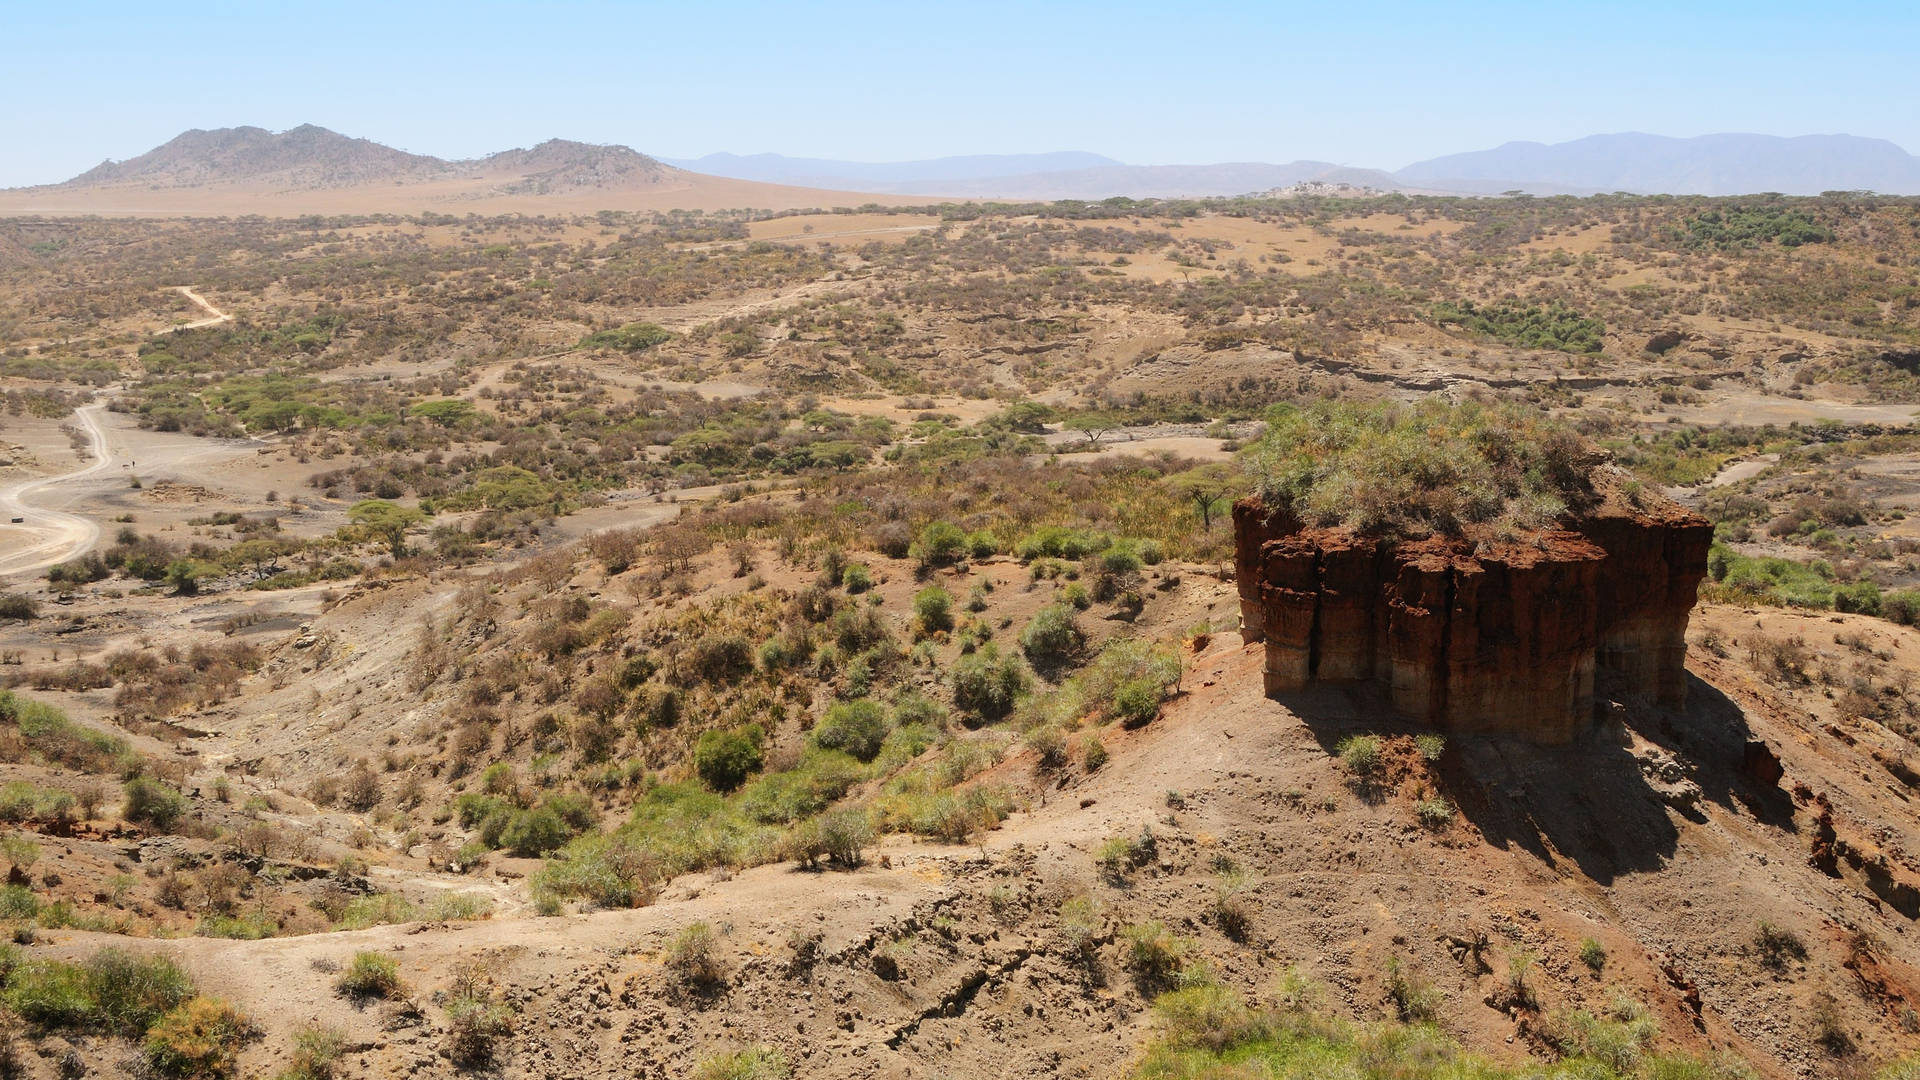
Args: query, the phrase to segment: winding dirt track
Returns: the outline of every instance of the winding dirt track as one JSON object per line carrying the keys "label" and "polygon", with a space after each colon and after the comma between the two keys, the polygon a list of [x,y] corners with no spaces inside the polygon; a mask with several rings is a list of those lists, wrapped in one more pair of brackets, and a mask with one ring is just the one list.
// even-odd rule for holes
{"label": "winding dirt track", "polygon": [[[77,482],[108,469],[112,463],[106,435],[97,418],[105,403],[97,403],[76,409],[75,420],[90,438],[91,463],[69,473],[20,481],[0,489],[0,513],[7,523],[0,528],[0,577],[27,574],[75,558],[90,549],[100,537],[100,525],[86,517],[50,509],[35,509],[27,500],[44,490]],[[24,532],[25,544],[16,543],[14,538]]]}
{"label": "winding dirt track", "polygon": [[166,332],[177,330],[200,328],[230,321],[232,316],[218,309],[200,295],[190,286],[175,286],[175,290],[206,312],[208,317],[198,320],[192,321],[170,328]]}
{"label": "winding dirt track", "polygon": [[[53,488],[70,485],[108,469],[113,463],[106,435],[98,420],[98,413],[107,406],[104,400],[75,410],[75,421],[89,435],[91,462],[72,472],[20,481],[0,489],[0,578],[29,574],[83,555],[96,544],[102,531],[98,523],[79,515],[29,505],[29,499]],[[231,321],[232,316],[215,307],[190,286],[174,286],[175,290],[206,312],[206,317],[175,326],[159,332],[205,327]]]}

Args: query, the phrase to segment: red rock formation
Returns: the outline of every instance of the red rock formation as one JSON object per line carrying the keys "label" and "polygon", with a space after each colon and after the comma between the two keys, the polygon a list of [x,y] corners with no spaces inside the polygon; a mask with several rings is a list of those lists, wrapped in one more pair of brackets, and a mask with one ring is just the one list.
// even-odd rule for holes
{"label": "red rock formation", "polygon": [[1275,520],[1257,499],[1244,499],[1233,510],[1244,635],[1266,645],[1265,687],[1270,696],[1294,692],[1316,682],[1379,682],[1399,714],[1455,732],[1518,734],[1541,742],[1567,742],[1591,725],[1596,667],[1617,671],[1654,701],[1675,706],[1685,697],[1685,627],[1711,542],[1711,525],[1669,503],[1651,511],[1604,509],[1581,520],[1578,530],[1553,530],[1505,543],[1440,537],[1400,542]]}

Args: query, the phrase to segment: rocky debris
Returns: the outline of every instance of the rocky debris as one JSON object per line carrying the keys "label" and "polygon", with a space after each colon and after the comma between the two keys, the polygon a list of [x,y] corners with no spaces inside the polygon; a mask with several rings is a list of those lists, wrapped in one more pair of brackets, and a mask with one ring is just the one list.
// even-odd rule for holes
{"label": "rocky debris", "polygon": [[1777,788],[1784,775],[1784,767],[1776,752],[1762,740],[1750,739],[1744,745],[1741,770],[1743,775],[1752,783],[1764,790]]}
{"label": "rocky debris", "polygon": [[1684,703],[1685,631],[1711,543],[1711,524],[1664,500],[1643,510],[1602,509],[1571,526],[1506,540],[1438,536],[1406,541],[1359,535],[1343,529],[1304,529],[1250,497],[1235,504],[1236,566],[1244,636],[1265,643],[1267,695],[1294,693],[1313,683],[1379,683],[1401,715],[1457,732],[1518,734],[1545,743],[1567,743],[1593,725],[1595,670],[1615,672],[1627,688],[1669,708]]}
{"label": "rocky debris", "polygon": [[1689,340],[1689,336],[1685,331],[1674,329],[1666,329],[1652,335],[1644,346],[1646,352],[1658,355],[1663,355]]}

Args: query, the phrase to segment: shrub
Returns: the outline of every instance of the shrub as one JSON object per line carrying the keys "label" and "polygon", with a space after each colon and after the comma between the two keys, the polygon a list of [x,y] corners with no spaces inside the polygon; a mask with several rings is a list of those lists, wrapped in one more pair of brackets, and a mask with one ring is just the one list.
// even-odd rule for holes
{"label": "shrub", "polygon": [[1111,704],[1114,717],[1127,727],[1132,728],[1148,723],[1158,715],[1165,694],[1165,687],[1156,681],[1149,679],[1131,679],[1115,689]]}
{"label": "shrub", "polygon": [[793,1073],[787,1058],[779,1050],[768,1047],[756,1047],[710,1056],[701,1061],[694,1071],[692,1080],[790,1080]]}
{"label": "shrub", "polygon": [[406,987],[399,974],[397,961],[393,958],[373,951],[363,950],[355,953],[350,963],[336,981],[336,987],[340,992],[354,996],[394,1000],[406,996]]}
{"label": "shrub", "polygon": [[1089,963],[1093,960],[1104,921],[1098,900],[1085,895],[1068,898],[1060,904],[1058,922],[1066,953],[1082,963]]}
{"label": "shrub", "polygon": [[185,812],[187,804],[184,795],[163,782],[145,777],[136,777],[125,786],[125,800],[122,813],[127,820],[163,831],[170,829]]}
{"label": "shrub", "polygon": [[855,701],[835,703],[811,733],[814,743],[823,749],[843,751],[862,762],[870,762],[878,755],[889,728],[884,708],[878,702],[863,699]]}
{"label": "shrub", "polygon": [[252,1034],[252,1027],[245,1017],[227,1003],[211,997],[195,997],[162,1016],[147,1033],[143,1047],[147,1064],[157,1075],[185,1080],[226,1080],[235,1074],[239,1045]]}
{"label": "shrub", "polygon": [[1424,733],[1414,736],[1413,740],[1416,748],[1422,759],[1429,764],[1436,763],[1440,760],[1444,753],[1446,742],[1444,736],[1434,733]]}
{"label": "shrub", "polygon": [[1437,830],[1443,828],[1452,822],[1454,815],[1454,808],[1447,800],[1437,797],[1430,797],[1417,801],[1414,808],[1416,818],[1424,828]]}
{"label": "shrub", "polygon": [[1371,735],[1346,736],[1337,744],[1336,752],[1348,769],[1361,779],[1371,779],[1378,771],[1382,762],[1380,737]]}
{"label": "shrub", "polygon": [[7,979],[5,1001],[11,1010],[27,1021],[50,1028],[70,1028],[91,1025],[98,1017],[98,1004],[84,970],[80,966],[56,961],[29,961],[16,966]]}
{"label": "shrub", "polygon": [[1387,994],[1401,1021],[1409,1023],[1430,1023],[1437,1019],[1444,1000],[1439,991],[1416,973],[1409,970],[1399,957],[1393,957],[1388,964]]}
{"label": "shrub", "polygon": [[750,673],[754,666],[754,649],[745,637],[737,634],[724,633],[707,635],[695,643],[687,658],[691,675],[699,679],[718,682],[734,682]]}
{"label": "shrub", "polygon": [[953,596],[940,586],[931,586],[917,593],[914,599],[914,607],[919,628],[923,636],[951,630],[954,626],[953,609]]}
{"label": "shrub", "polygon": [[673,333],[656,324],[642,321],[624,325],[618,328],[601,331],[591,334],[582,339],[581,346],[591,348],[607,348],[630,352],[642,351],[673,339]]}
{"label": "shrub", "polygon": [[1777,972],[1786,971],[1790,961],[1804,961],[1808,955],[1806,947],[1798,935],[1790,929],[1782,928],[1763,920],[1757,927],[1753,944],[1763,966]]}
{"label": "shrub", "polygon": [[709,990],[724,982],[725,971],[718,955],[716,936],[707,922],[696,922],[683,929],[669,944],[664,961],[666,968],[683,983],[696,989]]}
{"label": "shrub", "polygon": [[1103,742],[1096,736],[1089,736],[1082,747],[1082,759],[1085,770],[1090,773],[1097,771],[1105,765],[1109,758],[1109,754]]}
{"label": "shrub", "polygon": [[1181,969],[1189,944],[1172,934],[1158,921],[1149,921],[1124,927],[1120,935],[1125,945],[1126,966],[1143,986],[1151,990],[1166,988]]}
{"label": "shrub", "polygon": [[1901,625],[1914,625],[1920,621],[1920,590],[1900,590],[1882,595],[1880,616]]}
{"label": "shrub", "polygon": [[0,594],[0,619],[15,620],[30,620],[38,617],[37,606],[31,598],[19,593]]}
{"label": "shrub", "polygon": [[28,886],[11,884],[0,889],[0,918],[15,920],[22,920],[34,918],[40,912],[40,902]]}
{"label": "shrub", "polygon": [[345,1037],[338,1029],[310,1024],[295,1032],[291,1060],[287,1068],[277,1075],[276,1080],[333,1080],[335,1064],[345,1048]]}
{"label": "shrub", "polygon": [[513,854],[523,857],[532,857],[544,855],[563,846],[574,833],[551,806],[538,809],[514,814],[499,836],[500,846],[510,849]]}
{"label": "shrub", "polygon": [[1504,519],[1524,529],[1549,525],[1571,507],[1591,500],[1589,444],[1573,430],[1517,405],[1495,407],[1430,400],[1415,405],[1327,402],[1305,410],[1279,405],[1268,413],[1268,431],[1251,455],[1258,493],[1270,510],[1288,512],[1309,525],[1347,527],[1360,532],[1403,535],[1456,534],[1466,525]]}
{"label": "shrub", "polygon": [[1596,939],[1590,937],[1582,939],[1579,945],[1578,954],[1580,960],[1597,975],[1602,972],[1607,960],[1607,954],[1605,949]]}
{"label": "shrub", "polygon": [[1222,872],[1216,885],[1213,909],[1214,921],[1224,935],[1235,941],[1244,941],[1252,927],[1253,911],[1248,897],[1254,892],[1254,882],[1244,870],[1229,868]]}
{"label": "shrub", "polygon": [[1073,608],[1062,604],[1052,604],[1040,610],[1022,631],[1019,640],[1023,653],[1038,669],[1059,668],[1068,662],[1082,646],[1084,638],[1074,619]]}
{"label": "shrub", "polygon": [[468,1066],[484,1065],[495,1056],[495,1042],[511,1033],[513,1013],[507,1006],[496,1000],[490,975],[481,962],[458,965],[448,992],[446,1007],[449,1021],[446,1046],[448,1056],[457,1063]]}
{"label": "shrub", "polygon": [[871,816],[866,809],[849,807],[829,812],[819,818],[819,832],[821,848],[841,866],[856,867],[864,861],[864,849],[874,840],[874,829]]}
{"label": "shrub", "polygon": [[851,594],[864,593],[872,588],[873,580],[869,568],[863,564],[853,564],[846,567],[842,573],[841,582],[847,592]]}
{"label": "shrub", "polygon": [[915,552],[921,561],[929,565],[943,565],[953,562],[967,550],[967,536],[963,530],[949,522],[936,520],[923,528],[915,545]]}
{"label": "shrub", "polygon": [[753,773],[760,769],[763,763],[762,744],[765,735],[759,725],[748,725],[742,728],[704,732],[696,742],[694,757],[696,772],[709,787],[716,791],[729,792],[737,788]]}
{"label": "shrub", "polygon": [[1022,664],[1014,657],[1002,655],[996,646],[991,643],[973,653],[962,657],[953,669],[955,705],[985,721],[997,721],[1007,716],[1030,685],[1030,680]]}

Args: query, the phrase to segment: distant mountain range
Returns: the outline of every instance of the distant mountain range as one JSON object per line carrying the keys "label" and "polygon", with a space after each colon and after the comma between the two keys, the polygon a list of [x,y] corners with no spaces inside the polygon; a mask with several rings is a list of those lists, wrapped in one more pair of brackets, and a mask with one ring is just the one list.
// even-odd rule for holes
{"label": "distant mountain range", "polygon": [[153,215],[440,213],[588,213],[603,209],[651,210],[778,209],[850,206],[871,201],[871,194],[801,189],[684,171],[626,147],[556,139],[471,160],[451,160],[411,153],[311,124],[276,133],[256,126],[188,131],[154,149],[124,161],[109,161],[60,184],[0,190],[0,214],[83,213]]}
{"label": "distant mountain range", "polygon": [[1842,135],[1782,137],[1734,134],[1681,138],[1636,134],[1601,135],[1553,145],[1522,142],[1423,161],[1392,172],[1316,162],[1138,166],[1086,152],[971,156],[885,163],[727,154],[663,161],[625,147],[557,140],[468,160],[449,160],[407,152],[310,124],[277,133],[256,127],[189,131],[138,157],[102,164],[64,183],[0,191],[0,213],[179,213],[578,212],[606,209],[828,208],[875,201],[924,202],[947,198],[1025,200],[1227,196],[1274,191],[1368,190],[1485,195],[1514,191],[1545,195],[1612,192],[1724,195],[1769,192],[1806,195],[1834,189],[1920,195],[1920,159],[1884,140]]}
{"label": "distant mountain range", "polygon": [[658,183],[673,171],[656,160],[622,146],[603,146],[553,139],[529,149],[515,149],[472,160],[453,161],[405,152],[362,138],[352,138],[309,123],[277,134],[255,126],[189,131],[148,152],[122,162],[109,161],[55,187],[74,189],[129,185],[166,188],[243,184],[268,184],[291,190],[348,188],[373,184],[398,184],[467,179],[490,179],[509,188],[531,185],[550,191],[631,183]]}
{"label": "distant mountain range", "polygon": [[894,194],[1013,199],[1098,199],[1119,195],[1162,198],[1228,196],[1311,183],[1342,184],[1382,191],[1494,195],[1511,189],[1538,195],[1606,193],[1728,195],[1772,192],[1813,195],[1825,190],[1870,190],[1890,194],[1920,194],[1920,160],[1888,141],[1844,135],[1782,137],[1736,133],[1679,138],[1639,134],[1595,135],[1556,145],[1516,141],[1494,149],[1439,157],[1390,172],[1314,161],[1151,166],[1130,165],[1091,154],[1044,154],[957,158],[879,164],[761,155],[716,154],[672,164],[717,175],[779,183],[800,183]]}

